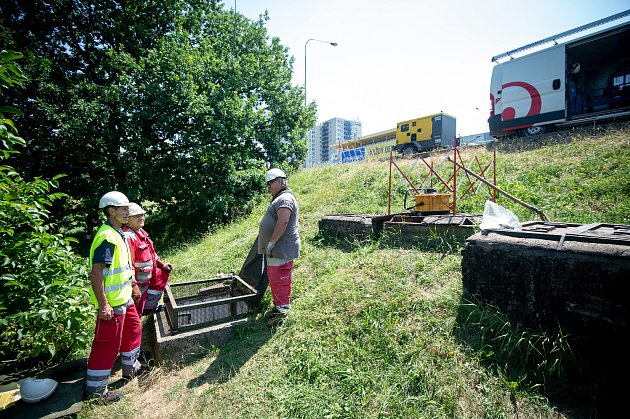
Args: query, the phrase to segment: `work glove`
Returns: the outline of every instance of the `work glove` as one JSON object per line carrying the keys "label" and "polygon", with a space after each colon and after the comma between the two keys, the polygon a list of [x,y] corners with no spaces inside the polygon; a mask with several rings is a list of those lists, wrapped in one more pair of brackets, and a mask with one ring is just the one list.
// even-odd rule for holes
{"label": "work glove", "polygon": [[272,252],[272,251],[275,246],[275,242],[270,242],[272,241],[268,242],[268,243],[266,247],[266,253],[267,257],[271,258],[273,257]]}
{"label": "work glove", "polygon": [[168,271],[166,272],[171,272],[173,269],[173,265],[170,263],[166,263],[159,261],[158,260],[157,267],[159,268]]}

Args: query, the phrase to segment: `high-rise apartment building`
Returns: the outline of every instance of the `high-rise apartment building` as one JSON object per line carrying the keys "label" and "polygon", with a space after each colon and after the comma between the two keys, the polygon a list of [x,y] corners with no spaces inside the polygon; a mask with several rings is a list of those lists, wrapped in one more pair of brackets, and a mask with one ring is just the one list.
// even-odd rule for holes
{"label": "high-rise apartment building", "polygon": [[340,144],[351,139],[360,138],[362,134],[361,122],[357,120],[350,120],[339,118],[333,118],[317,125],[307,133],[307,156],[305,162],[305,167],[311,167],[338,161],[338,152]]}

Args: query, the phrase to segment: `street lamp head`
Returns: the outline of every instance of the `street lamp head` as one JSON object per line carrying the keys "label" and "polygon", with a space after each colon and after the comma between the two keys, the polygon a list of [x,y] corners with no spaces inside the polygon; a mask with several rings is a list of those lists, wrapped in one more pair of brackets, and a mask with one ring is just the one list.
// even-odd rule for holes
{"label": "street lamp head", "polygon": [[306,87],[306,76],[307,68],[306,64],[307,56],[307,46],[310,41],[314,41],[323,43],[327,43],[335,48],[338,44],[335,42],[331,42],[317,39],[313,38],[310,38],[305,42],[304,47],[304,104],[305,108],[307,106]]}

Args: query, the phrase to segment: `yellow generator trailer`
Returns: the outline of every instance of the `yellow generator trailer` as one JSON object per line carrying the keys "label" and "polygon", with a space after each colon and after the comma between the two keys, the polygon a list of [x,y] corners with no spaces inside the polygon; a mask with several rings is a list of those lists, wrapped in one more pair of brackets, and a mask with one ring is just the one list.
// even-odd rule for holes
{"label": "yellow generator trailer", "polygon": [[427,151],[437,148],[452,148],[456,137],[456,119],[448,114],[440,113],[401,122],[397,123],[396,136],[396,145],[393,150],[403,153],[403,155],[410,155],[417,152]]}

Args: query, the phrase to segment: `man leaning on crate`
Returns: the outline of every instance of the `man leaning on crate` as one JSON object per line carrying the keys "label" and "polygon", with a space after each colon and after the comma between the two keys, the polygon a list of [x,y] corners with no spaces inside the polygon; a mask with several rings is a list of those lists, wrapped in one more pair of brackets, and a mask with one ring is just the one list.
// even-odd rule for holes
{"label": "man leaning on crate", "polygon": [[116,191],[105,193],[99,203],[99,208],[103,210],[107,220],[96,232],[90,250],[90,292],[91,300],[98,310],[94,339],[88,360],[85,393],[86,398],[94,398],[106,403],[114,402],[122,397],[122,391],[108,391],[107,386],[112,368],[117,357],[121,355],[122,372],[124,378],[131,379],[140,368],[140,364],[137,359],[140,351],[141,337],[141,324],[133,301],[141,296],[134,279],[129,248],[120,228],[128,221],[129,201],[125,195]]}

